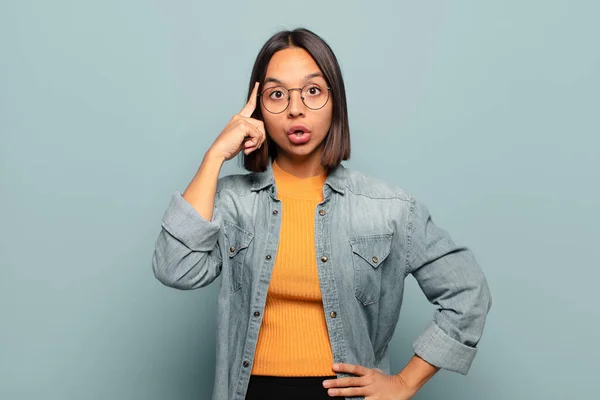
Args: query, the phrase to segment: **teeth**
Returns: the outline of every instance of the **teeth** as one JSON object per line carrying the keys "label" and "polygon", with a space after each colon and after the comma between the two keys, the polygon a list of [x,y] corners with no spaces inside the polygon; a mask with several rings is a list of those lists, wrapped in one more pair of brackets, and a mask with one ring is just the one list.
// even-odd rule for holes
{"label": "teeth", "polygon": [[302,136],[304,132],[302,131],[297,131],[295,132],[298,137]]}

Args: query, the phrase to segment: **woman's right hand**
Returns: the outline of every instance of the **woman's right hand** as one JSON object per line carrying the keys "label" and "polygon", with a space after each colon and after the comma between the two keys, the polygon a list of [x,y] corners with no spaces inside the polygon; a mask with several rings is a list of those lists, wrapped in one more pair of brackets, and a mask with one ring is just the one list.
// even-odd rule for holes
{"label": "woman's right hand", "polygon": [[243,149],[246,155],[260,148],[266,139],[266,134],[263,122],[254,118],[250,118],[256,107],[259,82],[256,82],[249,100],[239,114],[234,115],[230,121],[221,132],[209,150],[213,154],[223,157],[225,161],[232,159]]}

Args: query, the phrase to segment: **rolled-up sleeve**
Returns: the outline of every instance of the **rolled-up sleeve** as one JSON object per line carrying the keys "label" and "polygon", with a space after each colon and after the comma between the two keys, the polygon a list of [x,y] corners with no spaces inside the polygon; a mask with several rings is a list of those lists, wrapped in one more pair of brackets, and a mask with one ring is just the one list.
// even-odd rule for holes
{"label": "rolled-up sleeve", "polygon": [[426,206],[414,200],[411,205],[411,216],[407,223],[408,241],[407,266],[427,298],[436,308],[432,322],[414,342],[413,347],[416,354],[429,363],[438,367],[466,375],[477,352],[477,345],[482,335],[486,318],[492,303],[490,291],[486,279],[471,250],[466,247],[456,245],[446,231],[435,225]]}
{"label": "rolled-up sleeve", "polygon": [[180,192],[175,192],[164,214],[159,235],[156,241],[152,262],[154,274],[159,281],[168,286],[180,289],[192,289],[204,286],[212,282],[220,273],[222,265],[222,258],[218,244],[219,235],[222,228],[222,223],[218,208],[214,208],[212,221],[205,220],[182,196]]}

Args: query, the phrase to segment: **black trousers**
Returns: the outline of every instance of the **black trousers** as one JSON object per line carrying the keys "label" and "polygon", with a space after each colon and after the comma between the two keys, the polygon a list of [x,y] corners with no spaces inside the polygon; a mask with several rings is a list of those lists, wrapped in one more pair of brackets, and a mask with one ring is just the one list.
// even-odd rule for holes
{"label": "black trousers", "polygon": [[251,375],[245,400],[304,400],[308,399],[313,400],[328,400],[332,398],[327,393],[327,389],[323,387],[322,382],[328,379],[336,379],[335,375],[331,376],[313,377],[283,377],[267,376]]}

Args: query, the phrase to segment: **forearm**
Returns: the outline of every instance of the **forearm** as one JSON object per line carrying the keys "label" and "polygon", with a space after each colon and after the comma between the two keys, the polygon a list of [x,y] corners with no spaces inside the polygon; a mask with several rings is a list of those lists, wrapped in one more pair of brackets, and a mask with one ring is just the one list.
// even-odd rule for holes
{"label": "forearm", "polygon": [[428,363],[415,354],[400,373],[398,375],[407,386],[413,389],[415,393],[431,378],[441,369]]}
{"label": "forearm", "polygon": [[205,155],[199,169],[183,194],[183,198],[207,221],[211,221],[213,214],[214,202],[219,174],[221,168],[224,162],[223,158],[215,155],[209,151]]}

